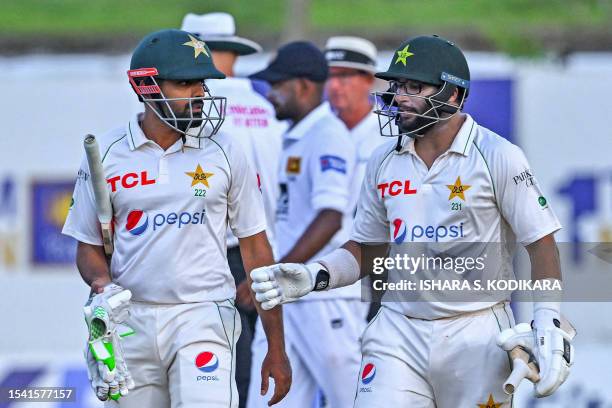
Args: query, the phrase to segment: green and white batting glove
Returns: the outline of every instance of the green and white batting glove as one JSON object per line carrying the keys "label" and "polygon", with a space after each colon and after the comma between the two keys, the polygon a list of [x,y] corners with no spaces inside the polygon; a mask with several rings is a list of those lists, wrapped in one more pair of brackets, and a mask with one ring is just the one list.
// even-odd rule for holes
{"label": "green and white batting glove", "polygon": [[87,342],[85,353],[89,379],[98,399],[105,401],[110,398],[116,400],[125,395],[134,387],[134,383],[127,367],[120,341],[121,337],[129,336],[135,332],[123,323],[129,315],[129,304],[131,296],[131,292],[116,285],[112,284],[105,287],[103,293],[97,294],[90,298],[84,309],[85,318],[89,331],[89,338]]}

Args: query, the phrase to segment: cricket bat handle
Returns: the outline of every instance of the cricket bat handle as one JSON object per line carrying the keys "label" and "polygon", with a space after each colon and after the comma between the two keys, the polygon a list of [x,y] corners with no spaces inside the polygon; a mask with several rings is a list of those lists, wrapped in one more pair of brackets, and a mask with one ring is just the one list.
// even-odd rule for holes
{"label": "cricket bat handle", "polygon": [[530,355],[521,347],[516,347],[509,352],[513,365],[512,372],[503,385],[504,392],[509,395],[512,395],[516,390],[523,379],[526,378],[535,383],[540,380],[538,366],[530,359]]}
{"label": "cricket bat handle", "polygon": [[111,255],[113,251],[112,222],[113,213],[109,193],[106,185],[106,181],[103,170],[99,147],[95,136],[88,134],[84,140],[84,146],[90,172],[96,207],[96,212],[101,226],[104,249],[106,254]]}

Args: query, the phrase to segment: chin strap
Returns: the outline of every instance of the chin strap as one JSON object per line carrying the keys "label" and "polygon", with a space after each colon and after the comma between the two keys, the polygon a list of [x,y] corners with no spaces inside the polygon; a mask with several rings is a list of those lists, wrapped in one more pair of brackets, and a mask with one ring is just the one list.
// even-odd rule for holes
{"label": "chin strap", "polygon": [[402,140],[403,136],[399,134],[398,139],[395,149],[396,152],[400,152],[400,151],[402,147]]}

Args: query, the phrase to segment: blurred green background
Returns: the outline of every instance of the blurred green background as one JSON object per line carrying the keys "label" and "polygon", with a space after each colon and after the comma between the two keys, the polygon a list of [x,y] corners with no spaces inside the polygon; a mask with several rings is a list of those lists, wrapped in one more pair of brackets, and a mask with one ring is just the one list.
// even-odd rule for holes
{"label": "blurred green background", "polygon": [[115,0],[1,0],[0,5],[0,53],[18,53],[30,50],[73,51],[123,51],[130,48],[133,39],[155,29],[178,26],[186,12],[203,13],[213,11],[227,11],[235,16],[239,34],[247,36],[273,47],[284,40],[305,37],[320,41],[330,34],[347,33],[360,34],[372,38],[382,46],[393,46],[406,37],[418,33],[435,33],[452,36],[473,50],[495,50],[517,55],[529,55],[543,53],[549,50],[562,53],[578,50],[608,50],[612,48],[612,0],[332,0],[268,0],[246,1],[210,0],[143,0],[137,1]]}

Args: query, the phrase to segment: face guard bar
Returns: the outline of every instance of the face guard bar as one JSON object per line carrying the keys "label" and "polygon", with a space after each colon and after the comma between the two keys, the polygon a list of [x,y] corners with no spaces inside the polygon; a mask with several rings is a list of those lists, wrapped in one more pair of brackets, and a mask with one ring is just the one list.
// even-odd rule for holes
{"label": "face guard bar", "polygon": [[[183,98],[166,98],[155,78],[158,74],[157,68],[143,68],[128,71],[129,80],[134,90],[144,103],[148,105],[161,120],[174,130],[184,135],[199,138],[210,137],[217,133],[225,119],[227,101],[225,97],[213,97],[206,85],[202,82],[205,94],[210,96]],[[170,102],[186,102],[188,109],[181,115],[175,114]],[[194,111],[194,107],[200,107],[200,112]]]}
{"label": "face guard bar", "polygon": [[[467,92],[467,88],[463,90],[461,99],[459,105],[452,105],[447,102],[454,90],[454,86],[445,81],[440,89],[434,94],[425,96],[398,92],[390,92],[391,89],[385,92],[372,92],[377,106],[374,112],[378,117],[380,133],[382,136],[389,137],[406,136],[413,137],[422,137],[426,129],[441,121],[447,120],[451,118],[461,110],[464,104]],[[406,97],[422,99],[426,101],[429,107],[425,112],[421,113],[402,111],[396,97]],[[409,131],[401,132],[399,127],[401,119],[400,113],[425,119],[426,123],[413,130]],[[450,113],[450,116],[442,116],[442,113]]]}

